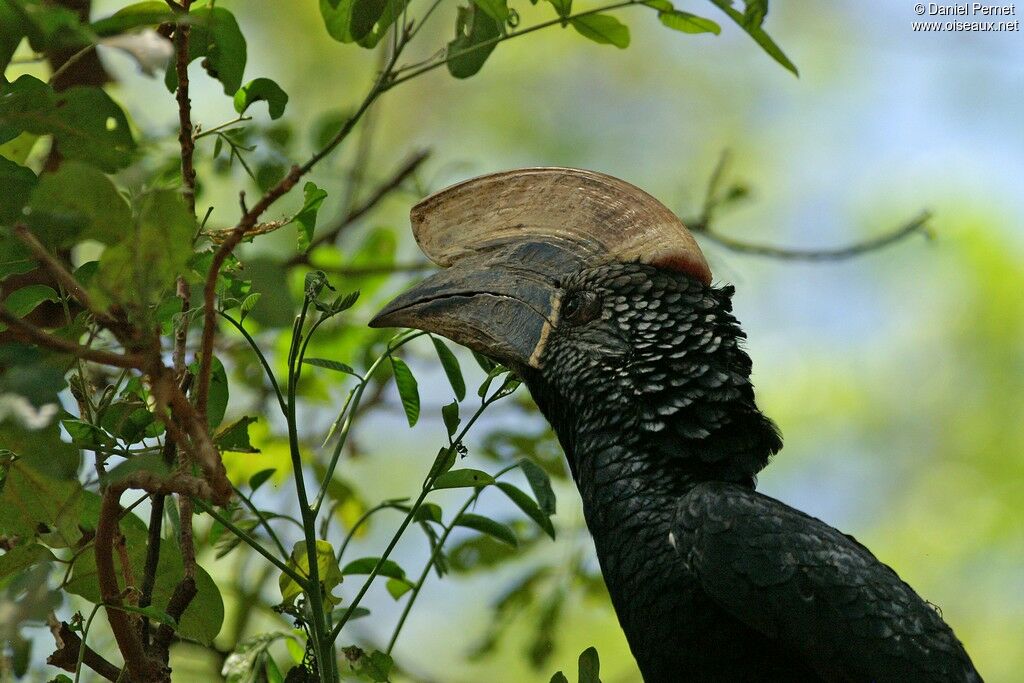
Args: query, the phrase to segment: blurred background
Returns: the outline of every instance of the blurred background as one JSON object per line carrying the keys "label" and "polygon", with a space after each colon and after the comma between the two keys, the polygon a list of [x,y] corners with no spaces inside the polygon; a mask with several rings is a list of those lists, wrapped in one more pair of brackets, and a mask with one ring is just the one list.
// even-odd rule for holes
{"label": "blurred background", "polygon": [[[1020,33],[915,33],[911,0],[773,4],[765,26],[800,69],[800,79],[785,71],[709,4],[690,0],[677,6],[721,21],[722,35],[688,36],[664,29],[653,13],[631,8],[616,15],[633,29],[628,50],[594,44],[558,26],[499,46],[475,78],[458,82],[441,69],[389,92],[377,104],[358,141],[326,163],[312,177],[330,193],[321,217],[340,211],[356,158],[363,178],[384,178],[412,152],[431,150],[415,179],[342,237],[336,255],[318,253],[317,263],[336,266],[373,239],[394,248],[394,263],[415,265],[420,257],[408,231],[408,208],[423,193],[476,174],[525,165],[579,166],[614,174],[652,192],[685,218],[698,215],[707,181],[724,149],[731,152],[730,178],[750,189],[746,199],[715,219],[714,230],[737,240],[806,249],[839,247],[887,233],[926,209],[934,213],[932,241],[917,235],[856,259],[810,264],[739,254],[706,240],[702,242],[718,282],[736,285],[736,311],[747,332],[761,408],[780,425],[787,446],[761,475],[759,489],[854,535],[943,612],[988,681],[1017,681],[1024,664],[1024,306],[1024,36]],[[599,582],[573,484],[557,479],[559,540],[537,539],[513,559],[489,567],[489,546],[455,535],[463,560],[449,578],[429,580],[393,655],[412,681],[547,681],[558,668],[573,676],[579,651],[597,645],[606,683],[641,680]],[[250,44],[246,77],[270,76],[289,93],[290,148],[298,159],[312,149],[318,129],[359,102],[376,68],[377,55],[328,38],[315,2],[221,1],[236,13]],[[438,411],[452,396],[428,343],[413,347],[408,360],[419,378],[425,418],[411,431],[391,388],[358,424],[340,474],[357,489],[352,507],[413,493],[445,434]],[[489,411],[471,438],[466,466],[495,470],[492,460],[532,453],[558,473],[562,458],[524,392]],[[238,591],[225,591],[227,617],[221,637],[240,624],[244,634],[281,626],[278,616],[252,604],[261,593],[269,605],[278,599],[276,581],[243,551],[216,560],[209,551],[200,562],[219,581],[238,577]],[[161,80],[144,77],[124,56],[105,49],[101,54],[120,82],[116,94],[141,132],[172,145],[177,111]],[[349,332],[325,338],[315,355],[346,360],[373,308],[419,274],[331,278],[341,290],[364,289]],[[237,212],[237,175],[214,166],[200,162],[201,206],[216,205],[210,225],[228,226]],[[369,593],[374,618],[355,621],[348,638],[365,646],[385,644],[401,608],[380,588]],[[240,478],[287,460],[277,423],[262,421],[258,454],[231,454],[228,469]],[[316,377],[307,390],[310,443],[332,420],[342,394],[336,377]],[[235,116],[218,83],[198,76],[193,82],[194,118],[209,127]],[[255,277],[273,278],[271,263],[294,251],[292,234],[260,240],[242,255]],[[175,652],[175,680],[217,680],[219,660],[183,646]],[[399,519],[379,516],[355,542],[357,553],[377,555]],[[424,57],[449,39],[455,9],[442,7],[428,32]],[[408,536],[395,559],[411,570],[423,565],[429,549],[422,537]],[[266,295],[254,317],[270,344],[286,344]],[[264,508],[293,499],[284,468],[259,495]],[[489,493],[479,508],[500,518],[518,516],[509,503]],[[234,390],[228,413],[240,415],[261,398]],[[519,3],[523,26],[548,18],[551,10]],[[124,3],[96,2],[97,17]],[[340,592],[349,598],[359,582],[344,583]],[[230,372],[252,372],[240,359]],[[286,290],[279,304],[290,321]]]}

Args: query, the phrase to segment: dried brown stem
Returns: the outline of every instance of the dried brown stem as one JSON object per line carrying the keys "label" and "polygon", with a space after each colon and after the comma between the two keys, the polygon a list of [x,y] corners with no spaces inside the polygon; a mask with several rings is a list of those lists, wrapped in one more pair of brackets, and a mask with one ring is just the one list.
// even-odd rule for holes
{"label": "dried brown stem", "polygon": [[79,653],[83,653],[82,662],[100,676],[112,682],[117,681],[121,670],[87,645],[82,650],[82,643],[81,639],[66,622],[58,622],[52,619],[50,626],[56,645],[56,650],[46,658],[47,664],[58,667],[66,671],[73,672],[77,670]]}

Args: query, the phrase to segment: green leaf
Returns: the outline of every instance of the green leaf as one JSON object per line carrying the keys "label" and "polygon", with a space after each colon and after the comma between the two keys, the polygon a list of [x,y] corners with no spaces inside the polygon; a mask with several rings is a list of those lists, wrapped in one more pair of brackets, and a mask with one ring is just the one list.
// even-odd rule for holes
{"label": "green leaf", "polygon": [[240,88],[234,95],[234,107],[237,113],[242,114],[254,103],[258,101],[267,101],[269,114],[271,119],[277,119],[283,115],[288,99],[287,93],[273,80],[266,78],[256,78]]}
{"label": "green leaf", "polygon": [[[747,9],[745,13],[741,13],[732,7],[732,0],[710,0],[717,6],[748,34],[768,54],[780,64],[795,75],[800,76],[797,67],[792,63],[781,49],[759,25],[764,16],[757,5],[761,3],[747,2]],[[763,9],[767,10],[766,2]]]}
{"label": "green leaf", "polygon": [[428,476],[430,478],[435,478],[449,471],[456,461],[457,455],[456,449],[452,447],[444,447],[439,450]]}
{"label": "green leaf", "polygon": [[52,552],[44,546],[34,543],[29,543],[16,546],[0,556],[0,579],[23,573],[30,567],[43,561],[52,561],[56,559]]}
{"label": "green leaf", "polygon": [[7,2],[0,2],[0,73],[5,72],[13,56],[26,33],[22,15],[16,11],[15,6]]}
{"label": "green leaf", "polygon": [[[320,582],[323,586],[326,601],[332,606],[338,604],[341,600],[332,595],[332,590],[342,582],[343,577],[336,562],[333,546],[327,541],[317,540],[316,545],[316,559]],[[294,546],[288,562],[289,567],[294,569],[302,576],[308,578],[310,565],[305,541],[299,541]],[[304,590],[289,575],[282,572],[279,579],[279,586],[282,596],[282,603],[290,604]]]}
{"label": "green leaf", "polygon": [[518,540],[512,530],[506,525],[481,515],[470,513],[462,513],[455,521],[455,525],[472,529],[488,535],[509,545],[515,547],[518,545]]}
{"label": "green leaf", "polygon": [[315,229],[318,211],[328,194],[312,182],[307,182],[304,187],[304,202],[301,209],[291,220],[297,224],[298,243],[298,250],[303,253],[309,249]]}
{"label": "green leaf", "polygon": [[[27,540],[43,534],[47,546],[57,548],[75,546],[84,535],[79,525],[85,523],[87,493],[77,480],[59,480],[43,472],[35,464],[44,465],[51,454],[43,452],[34,452],[30,455],[19,458],[9,465],[0,498],[0,535],[18,537]],[[3,447],[17,447],[7,440]],[[84,524],[88,526],[95,523],[94,519]]]}
{"label": "green leaf", "polygon": [[690,13],[676,10],[659,12],[659,19],[663,25],[669,28],[689,34],[712,33],[716,35],[720,34],[721,28],[716,22]]}
{"label": "green leaf", "polygon": [[507,0],[472,0],[474,4],[496,22],[501,26],[509,19],[509,9],[507,5]]}
{"label": "green leaf", "polygon": [[497,486],[554,541],[555,537],[555,529],[549,517],[529,495],[513,485],[506,482],[498,482]]}
{"label": "green leaf", "polygon": [[408,422],[410,427],[414,426],[418,420],[420,409],[420,401],[417,381],[406,363],[400,359],[392,356],[391,361],[396,384]]}
{"label": "green leaf", "polygon": [[441,507],[434,503],[424,502],[418,509],[414,519],[415,522],[430,521],[439,524],[443,524],[443,513]]}
{"label": "green leaf", "polygon": [[0,157],[0,184],[3,188],[3,192],[0,192],[0,224],[15,222],[22,214],[22,209],[28,202],[32,192],[37,183],[37,178],[34,172],[4,157]]}
{"label": "green leaf", "polygon": [[[212,358],[211,376],[207,400],[207,418],[210,429],[214,430],[222,421],[227,408],[230,393],[226,371],[221,361],[217,357]],[[197,376],[199,372],[199,363],[197,359],[189,365],[190,371]]]}
{"label": "green leaf", "polygon": [[572,0],[549,0],[560,17],[566,18],[571,14],[572,8]]}
{"label": "green leaf", "polygon": [[350,43],[355,41],[351,29],[354,0],[319,0],[320,11],[328,33],[333,39],[343,43]]}
{"label": "green leaf", "polygon": [[[224,618],[224,605],[217,585],[210,576],[201,566],[197,566],[195,575],[197,594],[179,620],[176,632],[180,637],[197,641],[205,645],[210,645],[219,632]],[[151,607],[163,614],[177,585],[184,575],[184,570],[180,550],[176,542],[164,538],[160,544],[160,554],[152,597]],[[94,552],[86,552],[78,555],[73,567],[70,579],[66,587],[68,591],[95,603],[102,601],[97,578]],[[134,513],[121,518],[120,529],[126,539],[126,546],[132,571],[135,577],[143,576],[147,552],[147,532],[145,524]]]}
{"label": "green leaf", "polygon": [[551,679],[549,683],[568,683],[567,679],[563,672],[559,671],[554,674]]}
{"label": "green leaf", "polygon": [[316,358],[308,358],[303,360],[305,365],[306,364],[331,370],[359,377],[359,374],[350,366],[342,362],[328,359]]}
{"label": "green leaf", "polygon": [[125,33],[137,28],[148,26],[157,26],[163,23],[175,21],[177,16],[168,7],[166,3],[155,0],[150,0],[145,2],[139,2],[120,9],[111,16],[96,21],[90,24],[91,31],[101,37],[105,37]]}
{"label": "green leaf", "polygon": [[276,468],[269,468],[260,471],[252,475],[249,479],[248,483],[252,493],[254,493],[276,472]]}
{"label": "green leaf", "polygon": [[163,299],[163,294],[173,288],[175,277],[189,272],[188,263],[193,253],[192,240],[195,229],[195,218],[186,206],[180,194],[170,190],[154,190],[141,196],[134,228],[123,235],[117,244],[106,249],[100,259],[98,271],[93,286],[101,297],[131,308],[157,303]]}
{"label": "green leaf", "polygon": [[7,142],[23,132],[54,136],[60,144],[62,154],[68,159],[85,161],[110,173],[128,165],[131,161],[135,145],[126,116],[119,106],[101,88],[78,86],[57,93],[48,85],[30,75],[24,75],[0,88],[0,142]]}
{"label": "green leaf", "polygon": [[27,221],[42,242],[55,247],[69,246],[80,240],[93,239],[106,244],[113,244],[131,237],[132,219],[131,210],[127,202],[108,177],[98,169],[80,162],[66,161],[57,171],[43,175],[31,196]]}
{"label": "green leaf", "polygon": [[485,486],[494,483],[493,477],[489,474],[479,470],[466,468],[462,469],[452,470],[438,476],[433,482],[432,489],[441,489]]}
{"label": "green leaf", "polygon": [[170,474],[171,468],[163,459],[162,454],[156,453],[150,453],[141,455],[135,455],[116,466],[103,477],[104,484],[108,486],[123,480],[128,477],[140,472],[148,473],[159,479],[163,479]]}
{"label": "green leaf", "polygon": [[579,683],[601,683],[599,675],[600,673],[600,665],[598,653],[595,647],[591,646],[582,652],[578,660],[578,677]]}
{"label": "green leaf", "polygon": [[442,416],[449,438],[453,437],[460,423],[459,408],[459,403],[456,401],[442,407]]}
{"label": "green leaf", "polygon": [[350,33],[353,39],[358,41],[368,35],[383,14],[389,0],[352,0],[352,19],[350,27]]}
{"label": "green leaf", "polygon": [[240,306],[240,320],[243,322],[250,312],[254,309],[260,298],[261,294],[257,292],[248,295],[243,301]]}
{"label": "green leaf", "polygon": [[519,467],[527,479],[536,500],[540,508],[546,515],[550,516],[556,514],[556,498],[550,483],[550,479],[546,471],[531,460],[523,458],[519,462]]}
{"label": "green leaf", "polygon": [[[18,318],[23,318],[45,301],[60,302],[58,294],[49,286],[37,284],[24,286],[10,293],[0,304]],[[0,323],[0,331],[6,329],[6,325]]]}
{"label": "green leaf", "polygon": [[393,662],[390,656],[384,653],[378,651],[374,651],[368,655],[364,653],[353,662],[353,668],[356,673],[362,677],[367,677],[372,681],[380,683],[385,683],[391,680],[391,671],[393,667]]}
{"label": "green leaf", "polygon": [[[193,22],[190,31],[189,52],[188,59],[189,63],[201,57],[205,57],[204,66],[209,74],[221,82],[226,95],[232,96],[240,89],[247,57],[247,45],[244,37],[233,14],[226,9],[219,7],[202,7],[191,12],[190,17]],[[177,90],[177,75],[173,61],[168,67],[165,76],[165,84],[170,92]]]}
{"label": "green leaf", "polygon": [[379,563],[381,567],[377,575],[400,580],[405,579],[406,575],[405,571],[395,562],[391,560],[385,560],[381,563],[379,557],[363,557],[349,563],[341,570],[341,574],[345,576],[352,575],[369,575]]}
{"label": "green leaf", "polygon": [[446,64],[451,75],[457,78],[467,78],[476,74],[494,49],[502,32],[502,25],[484,11],[478,9],[474,3],[467,7],[459,7],[456,20],[456,37],[448,43]]}
{"label": "green leaf", "polygon": [[597,43],[613,45],[621,49],[627,48],[631,42],[629,28],[612,15],[596,13],[570,18],[569,21],[575,30],[585,37]]}
{"label": "green leaf", "polygon": [[260,450],[252,446],[249,433],[249,426],[257,422],[257,417],[244,416],[220,429],[214,436],[214,441],[219,450],[243,453],[259,453]]}
{"label": "green leaf", "polygon": [[275,641],[286,638],[292,641],[293,635],[281,632],[275,633],[262,633],[247,639],[236,644],[234,651],[225,659],[221,672],[225,679],[225,683],[255,683],[261,680],[260,675],[262,668],[274,661],[269,657],[268,649]]}
{"label": "green leaf", "polygon": [[488,357],[475,351],[471,351],[472,354],[477,363],[484,372],[489,375],[493,369],[499,365]]}
{"label": "green leaf", "polygon": [[432,335],[430,337],[445,373],[458,401],[464,400],[466,395],[466,386],[459,362],[457,358],[444,342]]}
{"label": "green leaf", "polygon": [[394,600],[398,600],[403,595],[409,591],[415,586],[407,580],[390,578],[386,581],[386,588],[388,592]]}

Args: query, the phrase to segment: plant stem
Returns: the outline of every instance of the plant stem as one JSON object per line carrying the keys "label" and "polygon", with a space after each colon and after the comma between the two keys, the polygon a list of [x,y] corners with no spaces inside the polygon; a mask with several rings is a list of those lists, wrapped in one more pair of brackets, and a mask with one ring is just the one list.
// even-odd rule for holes
{"label": "plant stem", "polygon": [[233,317],[222,311],[216,311],[219,315],[230,323],[240,332],[257,356],[273,388],[283,415],[287,416],[288,410],[285,400],[273,371],[267,359],[255,341],[243,326],[240,321],[236,321]]}
{"label": "plant stem", "polygon": [[410,70],[410,72],[392,79],[386,89],[394,87],[401,83],[433,70],[447,63],[451,60],[500,43],[558,24],[566,24],[573,19],[634,5],[644,5],[638,0],[626,0],[577,13],[566,17],[560,17],[534,25],[519,31],[515,31],[481,42],[462,50],[444,54],[443,58],[433,62],[413,64],[397,71]]}
{"label": "plant stem", "polygon": [[263,515],[255,506],[251,499],[247,496],[238,488],[234,486],[234,492],[244,503],[257,518],[277,547],[285,559],[289,558],[289,553]]}
{"label": "plant stem", "polygon": [[209,514],[216,520],[292,579],[305,590],[308,585],[308,580],[275,556],[247,532],[241,529],[227,518],[219,513],[215,508],[199,498],[192,498],[196,506]]}
{"label": "plant stem", "polygon": [[86,642],[93,620],[99,610],[103,605],[102,601],[94,606],[86,622],[81,638],[81,642],[79,648],[78,658],[76,666],[74,682],[78,683],[86,650]]}

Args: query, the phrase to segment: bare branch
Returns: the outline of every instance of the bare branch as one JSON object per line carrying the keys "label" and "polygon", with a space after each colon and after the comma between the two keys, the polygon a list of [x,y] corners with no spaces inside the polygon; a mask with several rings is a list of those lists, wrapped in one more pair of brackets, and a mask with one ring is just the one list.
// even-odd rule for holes
{"label": "bare branch", "polygon": [[102,677],[112,682],[117,681],[121,670],[103,657],[90,647],[86,645],[83,651],[81,638],[74,632],[66,622],[59,622],[51,617],[50,628],[56,644],[56,650],[46,658],[47,664],[58,667],[66,671],[73,672],[77,670],[79,653],[83,653],[82,662]]}
{"label": "bare branch", "polygon": [[918,233],[929,239],[933,236],[927,224],[932,217],[930,212],[924,210],[921,214],[896,229],[877,237],[836,248],[824,249],[791,249],[741,241],[724,236],[710,229],[708,225],[697,222],[689,227],[692,232],[702,235],[732,251],[785,260],[819,261],[836,261],[851,258],[880,249]]}
{"label": "bare branch", "polygon": [[25,340],[56,351],[71,354],[82,359],[119,368],[144,370],[150,364],[147,356],[138,353],[120,354],[90,348],[69,340],[54,336],[35,326],[19,318],[4,308],[0,308],[0,321],[7,325],[15,334]]}
{"label": "bare branch", "polygon": [[[179,141],[181,152],[181,171],[186,203],[193,215],[195,212],[195,194],[196,174],[193,161],[195,143],[190,111],[189,78],[188,74],[190,25],[186,22],[178,22],[174,29],[175,67],[178,84],[176,94],[179,116]],[[188,14],[192,0],[182,0],[181,6],[173,9]]]}

